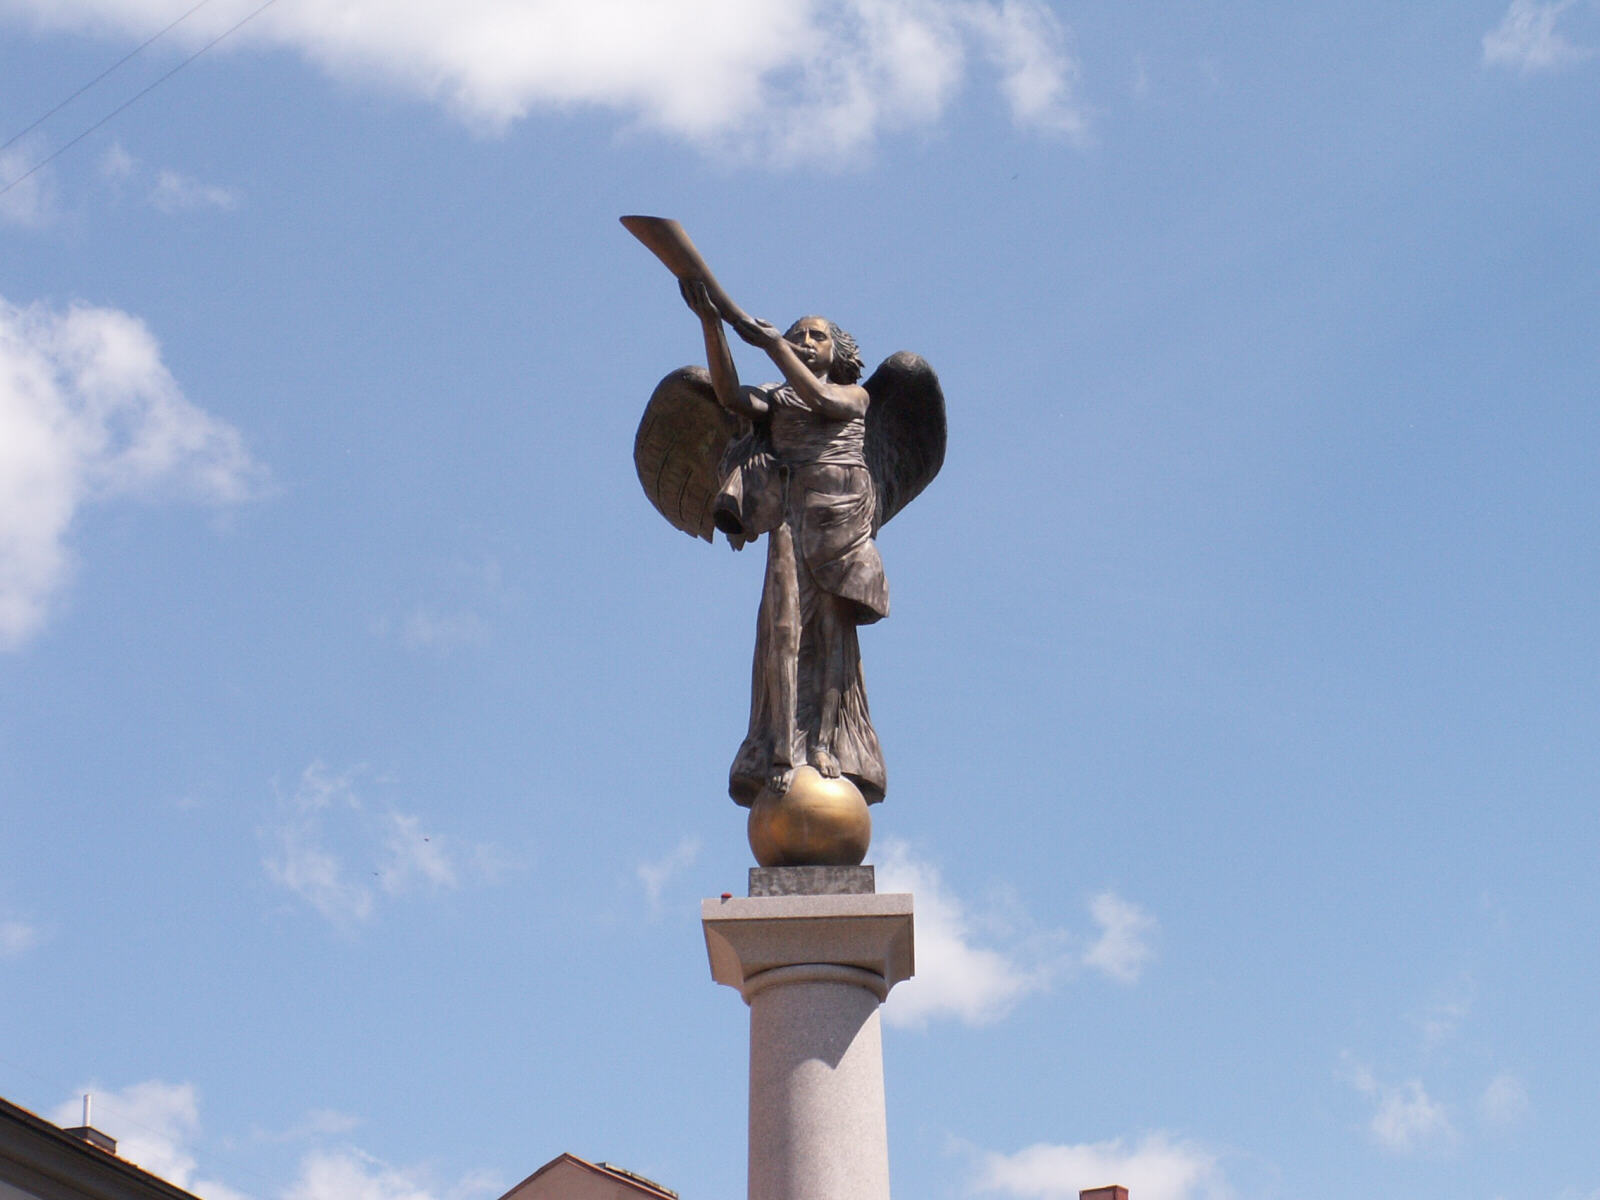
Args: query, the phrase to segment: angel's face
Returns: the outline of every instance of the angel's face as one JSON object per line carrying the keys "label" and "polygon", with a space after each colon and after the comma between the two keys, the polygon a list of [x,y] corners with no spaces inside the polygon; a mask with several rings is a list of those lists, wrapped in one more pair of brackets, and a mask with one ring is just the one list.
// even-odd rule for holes
{"label": "angel's face", "polygon": [[821,318],[812,317],[799,320],[784,336],[794,348],[797,355],[812,373],[819,378],[827,378],[834,361],[834,346],[827,321]]}

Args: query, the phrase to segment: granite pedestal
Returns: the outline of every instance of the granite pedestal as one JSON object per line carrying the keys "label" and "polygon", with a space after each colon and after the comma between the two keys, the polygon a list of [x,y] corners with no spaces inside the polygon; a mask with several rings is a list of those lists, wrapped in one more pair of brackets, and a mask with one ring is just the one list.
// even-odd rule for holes
{"label": "granite pedestal", "polygon": [[[738,989],[750,1008],[749,1144],[748,1200],[889,1200],[888,1155],[879,1007],[893,985],[913,975],[912,896],[858,891],[859,879],[841,886],[838,876],[773,878],[769,869],[760,896],[703,901],[702,920],[714,980]],[[809,887],[847,890],[813,895],[791,889]],[[778,868],[777,872],[818,870],[811,868]]]}

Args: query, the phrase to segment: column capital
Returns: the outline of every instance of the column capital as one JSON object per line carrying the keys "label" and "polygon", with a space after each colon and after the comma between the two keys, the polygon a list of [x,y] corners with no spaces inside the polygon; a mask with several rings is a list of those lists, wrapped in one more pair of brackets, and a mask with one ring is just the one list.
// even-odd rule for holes
{"label": "column capital", "polygon": [[858,894],[850,895],[801,895],[703,900],[701,917],[714,981],[739,989],[748,998],[750,981],[757,975],[780,968],[821,965],[859,969],[882,980],[882,994],[914,973],[912,896],[908,894]]}

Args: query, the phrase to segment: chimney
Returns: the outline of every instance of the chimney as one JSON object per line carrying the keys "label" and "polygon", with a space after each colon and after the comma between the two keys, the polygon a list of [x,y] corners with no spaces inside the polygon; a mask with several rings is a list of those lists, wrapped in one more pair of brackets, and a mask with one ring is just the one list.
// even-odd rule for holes
{"label": "chimney", "polygon": [[1127,1188],[1116,1185],[1109,1185],[1103,1187],[1081,1190],[1079,1194],[1081,1200],[1129,1200],[1129,1193]]}
{"label": "chimney", "polygon": [[81,1126],[65,1129],[64,1132],[101,1150],[114,1155],[116,1151],[117,1142],[114,1138],[92,1127],[91,1118],[91,1095],[85,1094],[83,1098],[83,1117]]}

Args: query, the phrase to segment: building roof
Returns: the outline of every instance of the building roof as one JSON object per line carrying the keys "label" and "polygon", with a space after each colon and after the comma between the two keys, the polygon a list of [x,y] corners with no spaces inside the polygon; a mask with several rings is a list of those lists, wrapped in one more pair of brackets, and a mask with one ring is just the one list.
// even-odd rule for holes
{"label": "building roof", "polygon": [[188,1192],[10,1102],[0,1099],[0,1180],[41,1200],[199,1200]]}
{"label": "building roof", "polygon": [[537,1170],[502,1196],[499,1200],[678,1200],[677,1193],[636,1173],[609,1163],[592,1163],[564,1152]]}

